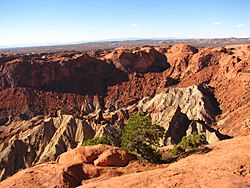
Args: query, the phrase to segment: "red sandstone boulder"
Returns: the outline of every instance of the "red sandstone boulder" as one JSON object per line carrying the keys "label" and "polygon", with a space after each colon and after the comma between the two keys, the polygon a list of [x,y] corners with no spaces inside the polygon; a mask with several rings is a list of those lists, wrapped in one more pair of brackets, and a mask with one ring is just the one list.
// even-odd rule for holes
{"label": "red sandstone boulder", "polygon": [[118,148],[111,148],[111,149],[104,151],[94,162],[95,165],[98,166],[124,166],[128,165],[128,164],[131,160],[135,160],[136,158],[133,156],[122,150]]}
{"label": "red sandstone boulder", "polygon": [[131,160],[135,160],[135,157],[120,149],[120,148],[107,145],[99,144],[100,145],[89,146],[85,146],[79,147],[64,153],[60,155],[57,159],[57,163],[60,164],[69,164],[88,163],[93,163],[97,166],[126,166]]}
{"label": "red sandstone boulder", "polygon": [[64,153],[60,155],[57,159],[57,163],[62,164],[82,163],[92,163],[105,151],[113,147],[112,146],[104,145],[99,144],[101,145],[87,146],[85,146],[79,147]]}

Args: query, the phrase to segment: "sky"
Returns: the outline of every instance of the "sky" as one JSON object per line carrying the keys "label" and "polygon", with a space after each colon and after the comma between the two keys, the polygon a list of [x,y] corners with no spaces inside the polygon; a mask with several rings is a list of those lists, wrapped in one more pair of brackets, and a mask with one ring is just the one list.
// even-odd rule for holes
{"label": "sky", "polygon": [[213,38],[236,37],[250,37],[250,0],[0,0],[0,47],[28,46],[35,45],[60,44],[79,42],[118,39],[169,38]]}

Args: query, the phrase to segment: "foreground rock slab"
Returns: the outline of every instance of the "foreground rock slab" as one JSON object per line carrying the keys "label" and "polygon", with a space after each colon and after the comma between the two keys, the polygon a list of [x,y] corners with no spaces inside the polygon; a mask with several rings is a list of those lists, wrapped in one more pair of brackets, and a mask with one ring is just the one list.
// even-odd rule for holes
{"label": "foreground rock slab", "polygon": [[172,187],[250,187],[250,136],[245,136],[219,142],[211,145],[212,150],[206,154],[197,154],[190,156],[170,165],[167,168],[157,169],[139,173],[134,173],[118,177],[111,178],[107,180],[87,183],[80,187],[83,188],[94,188],[103,187],[101,188],[112,187],[126,188],[133,187]]}
{"label": "foreground rock slab", "polygon": [[11,177],[0,183],[0,187],[11,188],[34,188],[39,187],[44,188],[55,187],[62,188],[75,187],[81,185],[81,181],[90,177],[94,177],[99,175],[98,171],[91,169],[88,165],[78,164],[71,164],[67,165],[53,164],[46,163],[44,164],[38,165],[21,171]]}

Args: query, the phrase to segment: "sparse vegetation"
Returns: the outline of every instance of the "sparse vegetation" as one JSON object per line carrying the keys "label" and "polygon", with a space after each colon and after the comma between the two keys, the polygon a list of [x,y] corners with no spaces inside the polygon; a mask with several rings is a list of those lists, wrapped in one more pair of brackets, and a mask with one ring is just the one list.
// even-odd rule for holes
{"label": "sparse vegetation", "polygon": [[136,156],[139,160],[143,160],[154,163],[160,163],[161,161],[161,155],[156,149],[156,148],[159,144],[160,138],[162,138],[164,132],[163,128],[157,125],[152,125],[150,117],[143,114],[139,112],[134,112],[136,113],[132,113],[129,119],[128,123],[124,128],[122,132],[121,144],[121,148],[130,153]]}
{"label": "sparse vegetation", "polygon": [[83,146],[89,146],[101,144],[114,145],[113,141],[112,140],[109,136],[105,135],[101,137],[95,137],[91,139],[87,140],[82,143]]}
{"label": "sparse vegetation", "polygon": [[174,155],[177,155],[191,149],[196,148],[202,145],[207,144],[207,143],[206,139],[204,135],[197,134],[195,135],[191,135],[183,137],[180,143],[177,144],[172,151],[173,156]]}
{"label": "sparse vegetation", "polygon": [[[145,161],[153,163],[161,163],[164,158],[167,158],[184,153],[194,148],[196,148],[202,145],[207,144],[205,136],[197,134],[195,135],[191,135],[183,137],[181,141],[170,151],[168,153],[166,156],[162,156],[159,151],[156,150],[159,145],[160,139],[162,138],[164,133],[164,129],[158,125],[152,125],[150,116],[144,114],[139,112],[136,112],[131,114],[127,124],[122,130],[121,143],[119,146],[124,150],[133,155],[139,160]],[[88,146],[100,144],[114,145],[114,139],[107,135],[100,137],[95,137],[83,142],[82,146]]]}
{"label": "sparse vegetation", "polygon": [[[124,150],[131,154],[136,156],[140,160],[155,163],[161,163],[161,154],[155,149],[159,144],[160,138],[162,138],[164,131],[164,129],[158,125],[152,125],[150,116],[145,115],[139,112],[131,113],[128,123],[122,131],[121,142],[120,147]],[[114,145],[114,138],[109,136],[105,135],[101,137],[95,137],[91,139],[84,141],[82,145],[85,146],[89,146],[93,145],[102,144]]]}

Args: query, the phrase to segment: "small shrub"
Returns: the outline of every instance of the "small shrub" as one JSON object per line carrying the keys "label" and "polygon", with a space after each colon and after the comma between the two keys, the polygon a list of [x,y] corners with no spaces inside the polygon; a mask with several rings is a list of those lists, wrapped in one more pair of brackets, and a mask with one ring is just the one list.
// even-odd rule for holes
{"label": "small shrub", "polygon": [[172,148],[172,153],[173,155],[177,155],[181,153],[185,152],[185,150],[182,146],[178,145],[175,145],[173,149]]}
{"label": "small shrub", "polygon": [[101,144],[113,145],[113,141],[112,140],[109,136],[105,135],[100,137],[95,137],[91,139],[87,140],[82,143],[83,146],[89,146]]}
{"label": "small shrub", "polygon": [[190,149],[195,148],[202,145],[207,144],[207,142],[205,136],[203,135],[195,134],[197,135],[193,135],[185,136],[179,144],[185,148],[186,149]]}
{"label": "small shrub", "polygon": [[150,117],[143,114],[139,112],[136,112],[131,114],[127,124],[122,131],[121,146],[122,149],[136,156],[138,160],[143,160],[154,163],[160,163],[161,161],[161,154],[155,149],[159,144],[160,138],[162,138],[164,132],[163,128],[157,125],[152,125]]}
{"label": "small shrub", "polygon": [[177,144],[172,151],[173,155],[177,155],[186,151],[187,150],[191,149],[196,148],[202,145],[207,144],[207,142],[205,137],[206,136],[197,134],[195,135],[191,135],[183,137],[180,143]]}

